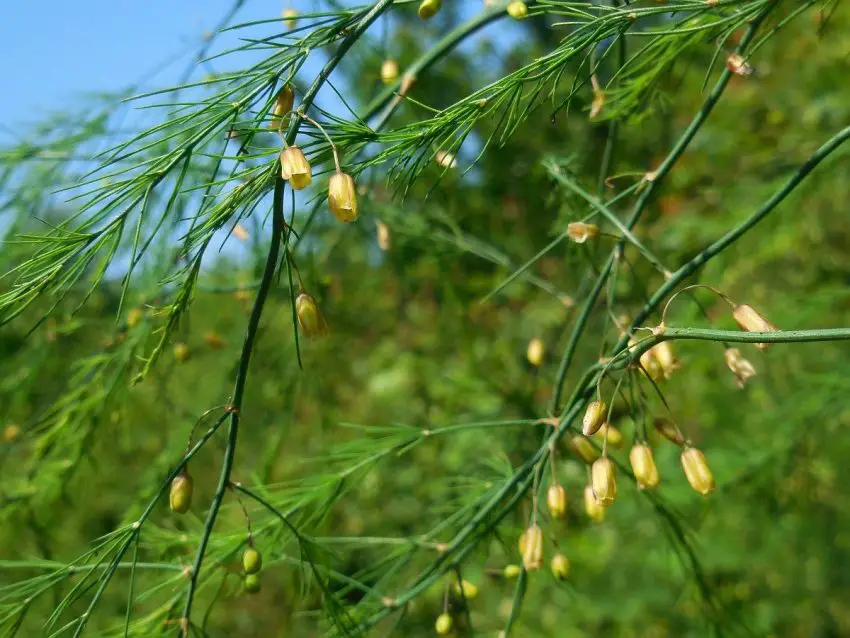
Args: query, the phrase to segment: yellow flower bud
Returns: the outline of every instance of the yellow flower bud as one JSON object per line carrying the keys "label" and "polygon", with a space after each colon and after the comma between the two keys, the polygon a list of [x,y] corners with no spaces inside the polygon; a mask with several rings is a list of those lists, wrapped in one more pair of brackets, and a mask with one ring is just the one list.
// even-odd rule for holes
{"label": "yellow flower bud", "polygon": [[575,435],[570,438],[569,444],[570,450],[587,464],[591,464],[600,456],[598,449],[593,445],[589,439],[581,435]]}
{"label": "yellow flower bud", "polygon": [[337,219],[344,222],[352,222],[356,220],[358,216],[358,206],[355,186],[353,178],[349,175],[341,172],[336,172],[330,177],[328,185],[328,201],[330,209]]}
{"label": "yellow flower bud", "polygon": [[658,486],[660,478],[651,447],[643,443],[638,443],[633,446],[629,454],[629,458],[631,466],[639,487],[643,489],[652,489]]}
{"label": "yellow flower bud", "polygon": [[247,574],[244,578],[243,585],[245,593],[253,594],[259,592],[261,588],[260,580],[259,575],[254,573],[255,574]]}
{"label": "yellow flower bud", "polygon": [[464,579],[460,584],[455,580],[452,585],[452,587],[456,595],[465,597],[466,600],[472,600],[477,597],[479,591],[476,585]]}
{"label": "yellow flower bud", "polygon": [[607,457],[603,457],[596,460],[591,467],[591,483],[595,497],[603,507],[608,507],[613,503],[617,496],[616,473],[616,469],[612,461]]}
{"label": "yellow flower bud", "polygon": [[751,362],[744,358],[739,349],[730,347],[725,350],[725,360],[727,365],[736,377],[736,381],[739,388],[744,388],[748,380],[756,375],[756,371]]}
{"label": "yellow flower bud", "polygon": [[193,480],[185,469],[172,479],[170,488],[169,499],[170,509],[174,512],[180,514],[186,513],[190,509],[193,492]]}
{"label": "yellow flower bud", "polygon": [[294,91],[290,85],[286,84],[281,88],[276,97],[275,103],[272,110],[272,120],[270,124],[270,128],[280,128],[282,117],[292,111],[294,103]]}
{"label": "yellow flower bud", "polygon": [[602,443],[607,438],[608,445],[616,449],[620,449],[624,442],[624,438],[622,432],[617,428],[606,422],[592,437]]}
{"label": "yellow flower bud", "polygon": [[423,0],[418,9],[418,14],[421,19],[429,19],[435,15],[441,8],[442,4],[441,0]]}
{"label": "yellow flower bud", "polygon": [[292,30],[297,27],[297,22],[298,12],[293,8],[285,8],[281,15],[288,29]]}
{"label": "yellow flower bud", "polygon": [[536,524],[529,527],[525,532],[520,540],[520,546],[523,557],[523,565],[526,570],[531,571],[537,570],[541,567],[543,554],[543,533],[541,528]]}
{"label": "yellow flower bud", "polygon": [[262,567],[262,557],[259,551],[252,547],[249,547],[244,550],[242,557],[242,561],[244,572],[247,574],[254,574],[259,573]]}
{"label": "yellow flower bud", "polygon": [[550,565],[551,570],[555,578],[560,581],[566,580],[570,570],[570,563],[567,557],[561,553],[557,553],[552,559]]}
{"label": "yellow flower bud", "polygon": [[584,492],[584,498],[585,512],[590,519],[599,522],[603,522],[605,515],[605,509],[599,502],[594,493],[591,485],[586,485]]}
{"label": "yellow flower bud", "polygon": [[507,11],[510,16],[515,19],[518,20],[524,19],[528,13],[528,8],[525,2],[521,0],[512,0],[507,6]]}
{"label": "yellow flower bud", "polygon": [[454,155],[447,151],[439,150],[435,155],[435,162],[444,168],[448,168],[453,169],[457,167],[457,161]]}
{"label": "yellow flower bud", "polygon": [[2,437],[5,443],[12,443],[18,439],[21,433],[21,427],[17,424],[9,424],[4,428]]}
{"label": "yellow flower bud", "polygon": [[538,338],[534,338],[529,341],[527,348],[527,360],[533,365],[539,367],[543,361],[545,350],[544,342]]}
{"label": "yellow flower bud", "polygon": [[388,226],[382,222],[377,222],[377,242],[380,249],[385,251],[389,250],[391,246],[391,234]]}
{"label": "yellow flower bud", "polygon": [[594,224],[589,224],[581,222],[576,222],[568,224],[567,233],[570,240],[576,243],[583,243],[598,236],[599,232],[598,226]]}
{"label": "yellow flower bud", "polygon": [[289,181],[291,186],[295,190],[300,190],[309,186],[312,180],[312,176],[311,167],[304,154],[296,145],[284,148],[280,155],[281,169],[281,178]]}
{"label": "yellow flower bud", "polygon": [[395,60],[390,58],[383,61],[380,72],[381,81],[385,84],[392,84],[398,79],[399,73],[399,68],[398,64]]}
{"label": "yellow flower bud", "polygon": [[[759,314],[755,309],[748,305],[736,305],[733,310],[733,317],[741,329],[748,332],[777,332],[779,329]],[[766,350],[769,344],[765,343],[756,343],[755,346],[762,350]]]}
{"label": "yellow flower bud", "polygon": [[190,357],[190,350],[188,345],[182,342],[175,344],[173,351],[175,359],[179,362],[186,362]]}
{"label": "yellow flower bud", "polygon": [[685,440],[679,428],[672,422],[663,418],[656,418],[653,423],[655,430],[670,441],[680,446],[684,445]]}
{"label": "yellow flower bud", "polygon": [[687,447],[682,451],[681,458],[681,463],[687,479],[693,489],[702,495],[706,496],[715,490],[715,480],[702,451],[692,447]]}
{"label": "yellow flower bud", "polygon": [[547,495],[547,505],[552,518],[557,519],[564,519],[567,512],[567,499],[566,492],[563,486],[558,484],[553,484],[548,488]]}
{"label": "yellow flower bud", "polygon": [[503,575],[505,579],[511,580],[519,576],[523,569],[518,565],[511,564],[506,566],[503,571]]}
{"label": "yellow flower bud", "polygon": [[139,324],[143,317],[143,310],[136,308],[129,311],[127,318],[127,324],[128,328],[134,328]]}
{"label": "yellow flower bud", "polygon": [[295,303],[298,322],[303,334],[309,338],[321,337],[327,333],[327,324],[314,298],[306,293],[302,292],[298,296]]}
{"label": "yellow flower bud", "polygon": [[604,401],[593,401],[587,407],[583,419],[583,434],[586,436],[591,436],[597,432],[603,424],[607,416],[608,407]]}
{"label": "yellow flower bud", "polygon": [[446,635],[450,633],[452,629],[453,625],[453,620],[451,616],[447,613],[441,613],[438,617],[435,624],[435,630],[438,635]]}

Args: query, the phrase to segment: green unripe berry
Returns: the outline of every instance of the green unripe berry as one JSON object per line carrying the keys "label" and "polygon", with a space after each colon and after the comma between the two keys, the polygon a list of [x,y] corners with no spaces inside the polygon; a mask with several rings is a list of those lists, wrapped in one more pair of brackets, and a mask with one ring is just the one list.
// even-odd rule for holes
{"label": "green unripe berry", "polygon": [[243,569],[246,574],[255,574],[259,573],[262,567],[262,557],[259,551],[253,547],[247,547],[243,553],[242,559]]}
{"label": "green unripe berry", "polygon": [[193,478],[184,470],[172,480],[169,495],[169,504],[172,511],[179,514],[184,514],[190,509],[193,491]]}
{"label": "green unripe berry", "polygon": [[453,625],[453,620],[451,616],[447,613],[442,613],[437,619],[435,625],[435,630],[438,635],[446,635],[450,633],[452,629]]}
{"label": "green unripe berry", "polygon": [[261,588],[260,580],[258,574],[247,574],[244,579],[244,590],[246,593],[253,594],[259,592]]}

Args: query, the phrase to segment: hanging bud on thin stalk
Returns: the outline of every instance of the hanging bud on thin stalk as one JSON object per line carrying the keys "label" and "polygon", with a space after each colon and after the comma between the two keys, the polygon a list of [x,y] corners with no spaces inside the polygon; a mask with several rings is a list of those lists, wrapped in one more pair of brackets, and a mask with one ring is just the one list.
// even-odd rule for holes
{"label": "hanging bud on thin stalk", "polygon": [[389,58],[384,60],[381,66],[380,75],[381,79],[384,84],[392,84],[398,79],[399,73],[399,68],[398,63],[393,59]]}
{"label": "hanging bud on thin stalk", "polygon": [[736,377],[736,382],[739,388],[744,388],[749,379],[756,375],[756,371],[752,363],[743,356],[738,348],[729,347],[725,351],[725,360],[727,365]]}
{"label": "hanging bud on thin stalk", "polygon": [[193,480],[185,469],[175,476],[170,485],[169,500],[169,505],[171,510],[176,513],[181,514],[188,512],[191,506],[193,491]]}
{"label": "hanging bud on thin stalk", "polygon": [[547,503],[548,509],[553,519],[563,520],[566,516],[567,510],[567,497],[565,488],[559,484],[553,484],[548,488],[547,495]]}
{"label": "hanging bud on thin stalk", "polygon": [[328,329],[327,324],[321,312],[317,303],[313,297],[306,293],[302,292],[298,296],[295,303],[297,319],[302,332],[309,338],[313,338],[320,337],[326,334]]}
{"label": "hanging bud on thin stalk", "polygon": [[301,149],[296,146],[291,146],[284,148],[280,155],[281,169],[281,178],[289,181],[291,186],[295,190],[301,190],[309,186],[312,180],[312,170],[310,165]]}
{"label": "hanging bud on thin stalk", "polygon": [[[741,329],[748,332],[778,332],[778,328],[758,313],[755,309],[748,305],[743,304],[741,305],[736,305],[733,310],[733,317]],[[756,343],[753,345],[762,350],[766,350],[769,344],[765,343]]]}
{"label": "hanging bud on thin stalk", "polygon": [[624,442],[624,438],[622,432],[617,428],[606,422],[592,437],[602,443],[607,439],[608,445],[616,449],[620,449]]}
{"label": "hanging bud on thin stalk", "polygon": [[550,566],[553,576],[560,581],[564,581],[568,577],[570,569],[570,564],[568,559],[563,553],[557,553],[551,560]]}
{"label": "hanging bud on thin stalk", "polygon": [[639,488],[644,489],[654,489],[660,484],[660,478],[651,447],[644,443],[637,443],[631,449],[629,455],[629,460]]}
{"label": "hanging bud on thin stalk", "polygon": [[261,587],[259,575],[255,573],[252,574],[248,574],[244,577],[243,586],[246,593],[252,594],[260,592]]}
{"label": "hanging bud on thin stalk", "polygon": [[440,150],[435,155],[435,159],[436,163],[445,168],[453,169],[457,167],[457,161],[454,154],[449,152]]}
{"label": "hanging bud on thin stalk", "polygon": [[329,180],[328,189],[328,200],[330,209],[337,219],[343,222],[354,222],[358,217],[358,207],[355,184],[353,179],[350,175],[340,172],[335,172]]}
{"label": "hanging bud on thin stalk", "polygon": [[604,401],[593,401],[587,407],[583,419],[583,434],[586,436],[591,436],[597,432],[603,424],[607,416],[608,407]]}
{"label": "hanging bud on thin stalk", "polygon": [[520,543],[523,559],[523,566],[528,571],[532,571],[537,570],[541,567],[543,554],[543,533],[541,528],[536,524],[531,526],[526,530],[521,539]]}
{"label": "hanging bud on thin stalk", "polygon": [[571,451],[589,465],[599,458],[600,455],[597,449],[589,439],[581,435],[575,435],[570,438],[569,445]]}
{"label": "hanging bud on thin stalk", "polygon": [[294,91],[290,85],[286,84],[281,88],[276,97],[272,112],[272,120],[270,124],[271,129],[280,127],[283,116],[292,111],[294,103]]}
{"label": "hanging bud on thin stalk", "polygon": [[746,77],[753,75],[755,71],[754,67],[747,62],[743,57],[737,54],[732,54],[727,58],[726,65],[727,69],[734,74]]}
{"label": "hanging bud on thin stalk", "polygon": [[568,223],[567,232],[568,238],[575,243],[584,243],[597,237],[599,233],[599,229],[597,225],[580,222],[574,222],[569,224]]}
{"label": "hanging bud on thin stalk", "polygon": [[285,8],[281,15],[286,25],[289,30],[295,29],[297,25],[297,21],[298,13],[294,8]]}
{"label": "hanging bud on thin stalk", "polygon": [[670,420],[662,418],[656,418],[653,423],[654,427],[658,433],[665,437],[665,438],[679,446],[683,446],[685,443],[685,439],[678,427]]}
{"label": "hanging bud on thin stalk", "polygon": [[262,567],[262,557],[259,551],[253,547],[249,547],[244,550],[242,557],[242,563],[245,574],[255,574],[259,573]]}
{"label": "hanging bud on thin stalk", "polygon": [[596,118],[602,111],[604,107],[605,101],[605,93],[600,90],[595,90],[594,95],[591,106],[590,114],[589,115],[590,119]]}
{"label": "hanging bud on thin stalk", "polygon": [[472,600],[478,596],[479,591],[477,586],[469,581],[465,580],[459,583],[455,580],[452,585],[452,589],[457,596],[463,597],[467,600]]}
{"label": "hanging bud on thin stalk", "polygon": [[378,245],[381,250],[386,251],[390,249],[391,245],[391,234],[388,226],[382,222],[378,221],[377,224],[377,233],[376,231]]}
{"label": "hanging bud on thin stalk", "polygon": [[418,9],[418,14],[421,19],[426,20],[434,16],[441,8],[442,4],[441,0],[423,0]]}
{"label": "hanging bud on thin stalk", "polygon": [[651,348],[650,353],[651,351],[665,379],[669,379],[674,371],[678,370],[680,366],[677,358],[675,355],[671,341],[662,341]]}
{"label": "hanging bud on thin stalk", "polygon": [[584,500],[585,512],[590,519],[599,522],[603,522],[605,515],[605,509],[596,497],[591,485],[586,485],[584,492]]}
{"label": "hanging bud on thin stalk", "polygon": [[503,575],[505,579],[511,580],[518,577],[522,571],[522,568],[518,565],[511,564],[506,566],[503,571]]}
{"label": "hanging bud on thin stalk", "polygon": [[715,481],[706,459],[702,451],[692,447],[687,447],[682,451],[681,458],[681,463],[687,479],[693,489],[702,495],[706,496],[715,490]]}
{"label": "hanging bud on thin stalk", "polygon": [[591,467],[591,483],[595,497],[599,501],[600,505],[607,508],[615,501],[617,494],[616,473],[616,469],[612,461],[607,457],[603,457],[596,460]]}
{"label": "hanging bud on thin stalk", "polygon": [[453,625],[453,620],[450,614],[444,612],[439,615],[435,623],[435,630],[438,635],[447,635],[451,632]]}
{"label": "hanging bud on thin stalk", "polygon": [[534,338],[529,341],[527,348],[527,358],[530,363],[538,368],[542,363],[544,358],[545,350],[544,344],[542,340],[538,338]]}
{"label": "hanging bud on thin stalk", "polygon": [[174,356],[177,361],[182,363],[187,361],[190,357],[190,350],[188,345],[181,342],[174,345]]}
{"label": "hanging bud on thin stalk", "polygon": [[525,2],[521,0],[512,0],[507,6],[507,13],[513,18],[517,20],[524,19],[528,14],[528,8]]}

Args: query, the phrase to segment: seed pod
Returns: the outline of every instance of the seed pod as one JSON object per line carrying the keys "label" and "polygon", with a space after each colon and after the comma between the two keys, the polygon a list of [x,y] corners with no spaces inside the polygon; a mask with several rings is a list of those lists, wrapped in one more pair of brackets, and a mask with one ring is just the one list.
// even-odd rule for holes
{"label": "seed pod", "polygon": [[182,342],[175,344],[173,352],[175,359],[179,362],[186,362],[190,357],[190,350],[188,345]]}
{"label": "seed pod", "polygon": [[589,224],[581,222],[575,222],[568,224],[567,233],[570,240],[576,243],[583,243],[598,236],[599,232],[598,226],[594,224]]}
{"label": "seed pod", "polygon": [[679,446],[684,446],[685,440],[680,430],[673,422],[663,418],[656,418],[653,423],[655,430],[669,440]]}
{"label": "seed pod", "polygon": [[418,9],[418,14],[421,19],[426,20],[434,16],[441,8],[442,4],[441,0],[423,0]]}
{"label": "seed pod", "polygon": [[725,350],[725,360],[727,365],[736,377],[736,382],[739,388],[744,388],[748,380],[756,375],[756,370],[750,361],[743,357],[739,349],[730,347]]}
{"label": "seed pod", "polygon": [[453,590],[457,596],[461,596],[468,600],[472,600],[477,597],[479,591],[476,585],[466,580],[462,580],[461,583],[454,581],[452,586]]}
{"label": "seed pod", "polygon": [[193,491],[193,480],[186,470],[184,469],[172,480],[170,488],[169,499],[169,505],[171,510],[176,513],[181,514],[188,512],[191,506]]}
{"label": "seed pod", "polygon": [[294,103],[294,91],[290,85],[286,84],[281,88],[276,97],[272,112],[272,120],[269,127],[276,128],[280,126],[283,116],[292,111]]}
{"label": "seed pod", "polygon": [[384,60],[381,67],[380,74],[381,79],[384,84],[392,84],[398,79],[399,73],[399,68],[398,63],[393,59],[389,58]]}
{"label": "seed pod", "polygon": [[289,181],[291,186],[295,190],[301,190],[309,186],[312,180],[312,174],[310,165],[301,149],[296,146],[291,146],[284,148],[280,155],[281,169],[281,178]]}
{"label": "seed pod", "polygon": [[391,245],[391,235],[388,226],[382,222],[377,222],[377,242],[380,249],[386,251],[390,249]]}
{"label": "seed pod", "polygon": [[320,337],[326,334],[328,329],[327,324],[321,312],[317,303],[313,297],[306,293],[302,292],[298,296],[295,303],[298,322],[302,332],[309,338],[315,338]]}
{"label": "seed pod", "polygon": [[584,498],[585,512],[590,519],[599,522],[603,522],[605,515],[605,509],[599,502],[594,493],[591,485],[586,485],[584,492]]}
{"label": "seed pod", "polygon": [[249,547],[244,550],[242,557],[242,561],[244,572],[247,574],[255,574],[259,573],[262,567],[262,557],[259,551],[253,547]]}
{"label": "seed pod", "polygon": [[658,486],[660,479],[652,450],[649,446],[643,443],[638,443],[633,446],[629,454],[629,458],[632,469],[640,489],[652,489]]}
{"label": "seed pod", "polygon": [[715,480],[702,451],[692,447],[687,447],[682,451],[681,458],[681,463],[687,479],[693,489],[702,495],[706,496],[715,490]]}
{"label": "seed pod", "polygon": [[523,565],[526,570],[531,571],[537,570],[541,567],[543,554],[543,533],[541,528],[536,524],[529,527],[525,532],[520,541],[520,546],[523,557]]}
{"label": "seed pod", "polygon": [[575,435],[570,438],[569,445],[571,451],[589,465],[599,458],[599,452],[589,439],[581,435]]}
{"label": "seed pod", "polygon": [[243,584],[245,592],[251,594],[259,592],[261,588],[260,580],[258,574],[254,573],[250,574],[247,574],[244,578]]}
{"label": "seed pod", "polygon": [[529,341],[527,348],[527,358],[530,363],[538,368],[542,364],[544,356],[545,348],[543,341],[538,338],[534,338]]}
{"label": "seed pod", "polygon": [[[741,329],[748,332],[777,332],[779,329],[759,314],[755,309],[748,305],[736,305],[733,310],[733,317]],[[753,345],[762,350],[766,350],[769,344],[765,343],[756,343]]]}
{"label": "seed pod", "polygon": [[553,484],[548,488],[547,495],[547,505],[552,518],[561,520],[565,518],[567,511],[567,499],[566,492],[563,486],[558,484]]}
{"label": "seed pod", "polygon": [[616,469],[612,461],[607,457],[603,457],[596,460],[591,467],[591,483],[594,494],[601,505],[607,508],[613,503],[617,496],[616,473]]}
{"label": "seed pod", "polygon": [[505,579],[511,580],[519,576],[523,569],[518,565],[511,564],[506,566],[503,571],[503,575]]}
{"label": "seed pod", "polygon": [[620,449],[623,445],[624,439],[622,432],[617,428],[606,422],[592,437],[602,443],[607,438],[608,445],[616,449]]}
{"label": "seed pod", "polygon": [[570,563],[567,557],[563,553],[558,553],[551,559],[550,566],[551,570],[555,578],[560,581],[566,580],[570,570]]}
{"label": "seed pod", "polygon": [[435,630],[438,635],[446,635],[450,633],[452,629],[453,625],[453,620],[450,614],[444,612],[438,616],[435,625]]}
{"label": "seed pod", "polygon": [[336,172],[330,177],[328,185],[328,201],[330,209],[337,219],[343,222],[352,222],[356,220],[358,216],[358,207],[355,184],[353,179],[350,175],[340,172]]}
{"label": "seed pod", "polygon": [[297,25],[297,21],[298,13],[294,8],[285,8],[281,15],[286,25],[289,30],[295,29]]}
{"label": "seed pod", "polygon": [[608,407],[604,401],[593,401],[587,407],[583,419],[583,434],[586,436],[591,436],[597,432],[603,424],[607,416]]}
{"label": "seed pod", "polygon": [[510,16],[515,19],[518,20],[524,19],[528,13],[528,8],[525,2],[521,0],[512,0],[507,6],[507,11]]}

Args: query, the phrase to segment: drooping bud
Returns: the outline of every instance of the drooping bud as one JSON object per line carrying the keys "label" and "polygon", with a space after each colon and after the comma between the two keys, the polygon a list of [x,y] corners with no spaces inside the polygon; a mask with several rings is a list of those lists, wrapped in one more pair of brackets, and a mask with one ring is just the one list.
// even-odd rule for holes
{"label": "drooping bud", "polygon": [[617,496],[616,469],[612,461],[607,457],[603,457],[596,460],[591,467],[591,483],[594,494],[600,505],[607,508],[613,503]]}
{"label": "drooping bud", "polygon": [[445,168],[453,169],[457,167],[457,161],[454,154],[447,151],[439,150],[435,155],[435,159],[436,163]]}
{"label": "drooping bud", "polygon": [[748,380],[757,374],[753,364],[745,358],[743,356],[738,348],[729,347],[725,351],[725,360],[727,365],[736,377],[736,381],[739,388],[744,388]]}
{"label": "drooping bud", "polygon": [[599,458],[599,452],[589,439],[581,435],[575,435],[570,438],[569,445],[571,451],[589,465]]}
{"label": "drooping bud", "polygon": [[343,222],[354,222],[358,217],[358,207],[356,190],[353,178],[348,174],[340,172],[336,172],[330,177],[328,185],[328,201],[330,209],[337,219]]}
{"label": "drooping bud", "polygon": [[570,570],[570,563],[567,557],[563,554],[559,552],[552,559],[550,563],[550,567],[554,577],[560,581],[566,580]]}
{"label": "drooping bud", "polygon": [[511,580],[519,576],[523,569],[518,565],[511,564],[506,566],[503,571],[503,575],[505,579]]}
{"label": "drooping bud", "polygon": [[706,459],[702,451],[692,447],[687,447],[682,451],[681,458],[681,463],[687,479],[693,489],[702,495],[706,496],[715,490],[715,481]]}
{"label": "drooping bud", "polygon": [[662,418],[656,418],[653,423],[655,430],[667,439],[679,446],[683,446],[685,442],[685,439],[678,427],[670,420]]}
{"label": "drooping bud", "polygon": [[391,234],[388,226],[382,222],[377,222],[377,242],[380,249],[386,251],[390,249],[391,245]]}
{"label": "drooping bud", "polygon": [[297,21],[298,13],[294,8],[285,8],[281,15],[286,25],[289,30],[295,29],[297,25]]}
{"label": "drooping bud", "polygon": [[327,333],[327,324],[321,312],[317,303],[313,297],[306,293],[302,292],[298,296],[295,303],[298,322],[302,332],[309,338],[321,337]]}
{"label": "drooping bud", "polygon": [[204,340],[208,346],[214,349],[220,349],[225,346],[225,342],[221,335],[214,331],[207,331],[203,336]]}
{"label": "drooping bud", "polygon": [[658,486],[660,478],[651,447],[644,443],[638,443],[633,446],[629,454],[629,460],[639,488],[644,489],[652,489]]}
{"label": "drooping bud", "polygon": [[259,592],[261,588],[261,584],[260,582],[259,575],[255,573],[250,574],[246,574],[244,578],[243,585],[245,593],[253,594]]}
{"label": "drooping bud", "polygon": [[543,554],[543,533],[541,528],[536,524],[531,526],[526,530],[521,539],[520,545],[523,557],[523,566],[528,571],[532,571],[537,570],[541,567]]}
{"label": "drooping bud", "polygon": [[418,14],[421,19],[429,19],[435,15],[441,8],[442,4],[441,0],[423,0],[418,9]]}
{"label": "drooping bud", "polygon": [[190,357],[190,350],[188,345],[184,343],[180,342],[175,345],[173,350],[175,359],[179,362],[186,362]]}
{"label": "drooping bud", "polygon": [[290,85],[286,84],[281,88],[276,97],[272,112],[272,120],[270,124],[270,128],[279,128],[283,117],[288,113],[292,111],[294,103],[294,91]]}
{"label": "drooping bud", "polygon": [[453,625],[453,620],[450,614],[444,612],[438,616],[435,625],[435,630],[438,635],[446,635],[450,633],[452,629]]}
{"label": "drooping bud", "polygon": [[607,416],[608,407],[604,401],[593,401],[587,407],[583,418],[582,431],[585,436],[591,436],[597,432],[603,424]]}
{"label": "drooping bud", "polygon": [[453,590],[457,596],[461,596],[468,600],[472,600],[477,597],[479,591],[476,585],[464,579],[461,583],[454,581],[452,585]]}
{"label": "drooping bud", "polygon": [[538,368],[542,364],[545,351],[545,347],[543,341],[538,338],[534,338],[529,341],[527,348],[527,358],[530,363]]}
{"label": "drooping bud", "polygon": [[584,492],[584,498],[585,512],[590,519],[599,522],[603,522],[605,515],[605,509],[599,502],[594,493],[591,485],[586,485]]}
{"label": "drooping bud", "polygon": [[127,316],[127,327],[131,329],[135,327],[139,324],[143,317],[143,312],[140,308],[135,308],[130,310]]}
{"label": "drooping bud", "polygon": [[607,439],[608,445],[616,449],[620,449],[623,445],[624,439],[622,432],[617,428],[606,422],[592,437],[602,443]]}
{"label": "drooping bud", "polygon": [[191,506],[193,491],[193,480],[185,469],[175,476],[171,483],[169,497],[169,505],[171,510],[176,513],[181,514],[187,513]]}
{"label": "drooping bud", "polygon": [[600,90],[594,90],[594,96],[592,101],[591,108],[589,116],[592,119],[596,118],[602,111],[604,107],[605,101],[605,93]]}
{"label": "drooping bud", "polygon": [[380,74],[381,79],[384,84],[392,84],[398,79],[399,73],[399,68],[398,63],[393,59],[389,58],[384,60],[381,67]]}
{"label": "drooping bud", "polygon": [[737,54],[732,54],[727,58],[726,65],[727,69],[734,74],[746,77],[752,75],[754,72],[754,67],[747,62],[743,57]]}
{"label": "drooping bud", "polygon": [[512,0],[507,6],[507,11],[510,16],[515,19],[518,20],[524,19],[528,14],[528,8],[525,2],[521,0]]}
{"label": "drooping bud", "polygon": [[552,518],[561,520],[565,518],[567,511],[567,498],[565,488],[559,484],[553,484],[548,488],[547,495],[547,505]]}
{"label": "drooping bud", "polygon": [[255,574],[259,573],[262,567],[262,557],[259,551],[253,547],[249,547],[244,550],[242,557],[242,561],[244,572],[247,574]]}
{"label": "drooping bud", "polygon": [[[664,372],[662,367],[655,355],[654,348],[650,348],[641,355],[639,360],[641,365],[651,379],[656,382],[662,380],[664,377]],[[632,344],[632,340],[630,340],[630,344]]]}
{"label": "drooping bud", "polygon": [[[748,305],[743,304],[741,305],[736,305],[733,310],[733,317],[741,329],[748,332],[777,332],[778,328],[758,313],[755,309]],[[765,343],[756,343],[753,345],[762,350],[766,350],[769,344]]]}
{"label": "drooping bud", "polygon": [[672,342],[668,341],[662,341],[651,348],[651,351],[665,379],[669,379],[674,371],[678,370],[679,366],[679,362],[673,350]]}
{"label": "drooping bud", "polygon": [[599,232],[598,226],[594,224],[589,224],[581,222],[575,222],[568,224],[567,233],[570,240],[576,243],[583,243],[598,236]]}
{"label": "drooping bud", "polygon": [[301,190],[309,186],[312,180],[312,170],[310,165],[301,149],[296,146],[291,146],[284,148],[280,155],[281,169],[281,178],[289,181],[291,186],[295,190]]}

